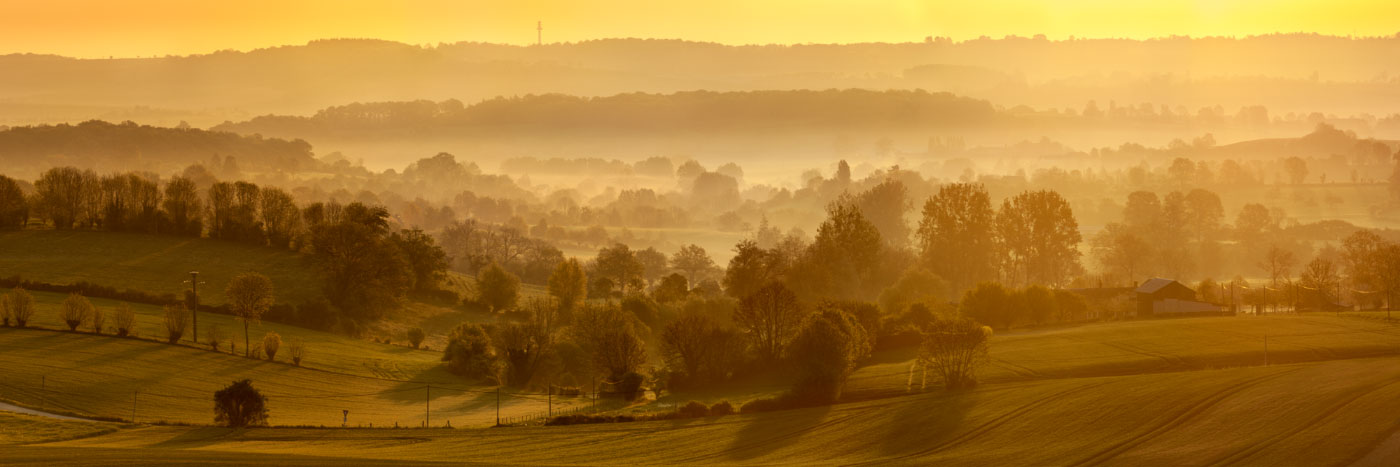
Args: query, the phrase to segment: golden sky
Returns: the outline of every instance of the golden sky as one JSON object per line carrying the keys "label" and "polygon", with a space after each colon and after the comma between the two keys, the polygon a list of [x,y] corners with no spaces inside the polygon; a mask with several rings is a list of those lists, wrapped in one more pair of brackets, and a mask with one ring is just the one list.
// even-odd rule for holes
{"label": "golden sky", "polygon": [[621,37],[678,38],[734,44],[787,43],[909,42],[933,35],[960,39],[1044,34],[1055,40],[1071,36],[1144,38],[1168,35],[1242,35],[1298,31],[1343,35],[1390,36],[1400,31],[1400,0],[842,0],[519,0],[513,1],[431,0],[0,0],[0,54],[15,52],[50,53],[80,57],[137,56],[202,53],[223,49],[239,50],[301,43],[320,38],[356,37],[385,39],[416,44],[469,41],[527,44],[535,42],[535,20],[543,20],[545,42]]}

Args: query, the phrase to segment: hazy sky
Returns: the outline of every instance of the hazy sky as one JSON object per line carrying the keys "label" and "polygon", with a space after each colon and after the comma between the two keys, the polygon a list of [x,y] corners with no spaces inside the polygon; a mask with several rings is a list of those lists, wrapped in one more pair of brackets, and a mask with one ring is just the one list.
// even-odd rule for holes
{"label": "hazy sky", "polygon": [[678,38],[734,44],[760,43],[909,42],[931,35],[958,39],[1043,34],[1056,39],[1070,36],[1143,38],[1167,35],[1239,35],[1300,31],[1330,34],[1391,35],[1400,32],[1400,0],[1073,0],[1043,1],[1019,0],[525,0],[505,1],[445,0],[0,0],[0,53],[31,52],[90,57],[184,54],[304,43],[311,39],[345,37],[379,38],[417,44],[468,41],[526,44],[535,42],[535,20],[543,20],[545,42],[618,37]]}

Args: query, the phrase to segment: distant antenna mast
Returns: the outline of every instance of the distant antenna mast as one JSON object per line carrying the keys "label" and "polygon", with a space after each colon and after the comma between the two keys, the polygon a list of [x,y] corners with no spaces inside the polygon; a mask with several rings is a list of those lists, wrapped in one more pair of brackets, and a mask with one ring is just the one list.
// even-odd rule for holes
{"label": "distant antenna mast", "polygon": [[542,21],[537,21],[537,45],[542,45]]}

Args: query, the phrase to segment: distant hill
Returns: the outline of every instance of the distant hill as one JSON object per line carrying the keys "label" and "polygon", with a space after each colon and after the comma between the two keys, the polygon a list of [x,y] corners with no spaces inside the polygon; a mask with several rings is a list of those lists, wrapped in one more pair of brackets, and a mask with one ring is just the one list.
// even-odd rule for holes
{"label": "distant hill", "polygon": [[89,121],[74,125],[63,124],[14,127],[0,130],[0,164],[6,174],[27,177],[51,166],[66,165],[95,169],[100,172],[143,170],[164,174],[217,157],[222,161],[232,156],[241,169],[258,171],[298,171],[311,169],[319,163],[312,157],[310,143],[299,140],[266,139],[259,136],[243,136],[231,133],[187,128],[169,128],[140,125],[129,122],[116,124],[100,121]]}
{"label": "distant hill", "polygon": [[1392,59],[1400,38],[1354,38],[1299,34],[1239,38],[1168,38],[1138,41],[1111,39],[1053,41],[1026,37],[987,38],[958,42],[933,37],[927,42],[891,44],[815,44],[735,46],[678,40],[612,39],[530,46],[466,43],[419,46],[379,40],[339,39],[241,52],[221,51],[203,55],[105,59],[78,59],[46,55],[16,54],[0,56],[0,125],[127,119],[172,126],[182,119],[200,127],[262,114],[307,114],[326,107],[352,102],[460,99],[466,103],[502,96],[554,93],[596,97],[631,92],[666,93],[695,90],[730,91],[852,88],[875,89],[926,89],[994,99],[999,106],[1081,107],[1089,100],[1136,105],[1145,102],[1185,107],[1265,105],[1276,111],[1390,114],[1400,98],[1393,76],[1400,76],[1400,65]]}

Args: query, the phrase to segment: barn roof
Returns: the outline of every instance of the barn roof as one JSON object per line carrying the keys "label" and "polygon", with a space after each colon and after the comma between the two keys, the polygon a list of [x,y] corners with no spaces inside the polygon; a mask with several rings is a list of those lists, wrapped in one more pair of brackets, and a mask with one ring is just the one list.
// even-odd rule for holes
{"label": "barn roof", "polygon": [[[1178,281],[1162,278],[1151,278],[1135,289],[1136,292],[1141,293],[1152,294]],[[1181,286],[1185,287],[1184,284]]]}

